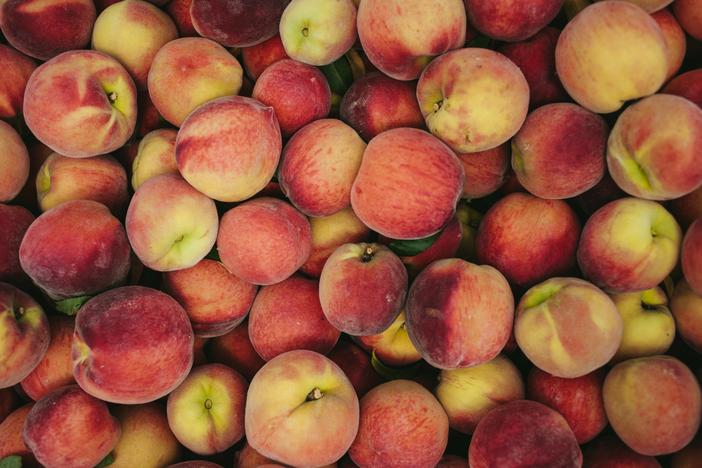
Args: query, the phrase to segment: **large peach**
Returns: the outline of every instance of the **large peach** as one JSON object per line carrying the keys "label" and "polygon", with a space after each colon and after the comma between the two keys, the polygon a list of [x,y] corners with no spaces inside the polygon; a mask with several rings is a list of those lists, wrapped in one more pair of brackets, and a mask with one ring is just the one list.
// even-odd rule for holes
{"label": "large peach", "polygon": [[483,48],[467,48],[447,53],[432,61],[422,73],[417,86],[417,96],[422,114],[430,131],[458,152],[475,152],[488,150],[504,143],[517,133],[526,118],[529,105],[529,86],[521,70],[502,54]]}
{"label": "large peach", "polygon": [[479,198],[489,195],[496,191],[506,181],[507,175],[510,165],[509,145],[501,145],[497,147],[486,151],[471,153],[461,153],[457,154],[465,173],[465,181],[463,191],[463,197],[468,199]]}
{"label": "large peach", "polygon": [[132,171],[131,182],[132,188],[136,191],[145,181],[158,175],[167,174],[179,174],[175,153],[175,147],[177,131],[172,129],[160,129],[151,131],[140,140],[135,158],[132,165]]}
{"label": "large peach", "polygon": [[426,267],[411,285],[406,303],[407,327],[410,338],[424,359],[433,366],[443,369],[450,369],[475,365],[494,359],[506,344],[512,328],[514,309],[514,300],[507,281],[500,272],[489,266],[479,266],[460,259],[438,260]]}
{"label": "large peach", "polygon": [[673,10],[676,17],[681,26],[689,35],[698,40],[702,40],[702,2],[699,0],[678,0],[673,3]]}
{"label": "large peach", "polygon": [[177,137],[175,150],[178,169],[184,178],[194,187],[215,200],[230,202],[246,200],[262,190],[272,178],[278,165],[282,144],[281,132],[274,109],[251,98],[232,96],[214,100],[198,108],[183,123]]}
{"label": "large peach", "polygon": [[0,85],[0,119],[11,119],[21,115],[22,113],[24,94],[27,82],[30,76],[36,67],[36,62],[8,46],[0,44],[0,65],[3,71],[3,79]]}
{"label": "large peach", "polygon": [[333,463],[340,459],[350,447],[357,433],[359,425],[359,402],[352,385],[339,367],[327,358],[315,352],[303,350],[296,350],[279,355],[267,363],[251,381],[247,395],[245,414],[245,429],[247,441],[254,449],[266,457],[287,464],[299,466],[320,466]]}
{"label": "large peach", "polygon": [[410,339],[407,330],[405,313],[402,310],[395,320],[386,329],[375,335],[361,336],[354,338],[363,348],[372,353],[373,357],[385,365],[398,367],[410,365],[420,361],[422,357]]}
{"label": "large peach", "polygon": [[681,259],[683,273],[688,284],[697,294],[702,295],[702,217],[691,224],[687,230],[682,244]]}
{"label": "large peach", "polygon": [[0,202],[6,202],[12,200],[19,194],[29,177],[30,161],[28,150],[18,133],[7,123],[0,119],[0,153],[4,156],[0,160]]}
{"label": "large peach", "polygon": [[702,411],[702,397],[700,386],[692,372],[681,362],[675,358],[661,355],[628,360],[616,365],[608,374],[605,380],[603,390],[604,403],[608,419],[614,430],[624,443],[637,452],[646,455],[656,456],[675,452],[681,449],[691,441],[699,428]]}
{"label": "large peach", "polygon": [[186,377],[193,363],[193,332],[186,313],[174,299],[164,293],[141,286],[128,286],[110,290],[89,300],[78,312],[72,346],[73,373],[77,382],[85,391],[102,400],[116,403],[133,404],[145,403],[158,399],[174,390]]}
{"label": "large peach", "polygon": [[240,373],[250,381],[265,362],[258,354],[251,343],[248,331],[248,322],[244,321],[230,332],[224,335],[212,338],[208,344],[207,351],[207,355],[209,362],[225,364]]}
{"label": "large peach", "polygon": [[21,206],[13,206],[0,204],[0,231],[3,235],[0,239],[0,281],[18,281],[24,274],[21,268],[19,258],[19,249],[23,238],[28,228],[33,222],[35,218],[27,209]]}
{"label": "large peach", "polygon": [[668,71],[666,79],[670,79],[675,76],[682,65],[685,58],[687,48],[686,45],[686,38],[685,33],[678,22],[673,15],[668,9],[661,9],[651,15],[657,23],[663,33],[667,45],[668,53]]}
{"label": "large peach", "polygon": [[397,80],[412,80],[418,78],[423,69],[432,58],[453,49],[463,47],[466,36],[467,22],[463,0],[363,0],[359,6],[357,18],[358,35],[362,46],[370,61],[383,73]]}
{"label": "large peach", "polygon": [[515,0],[464,0],[470,24],[474,26],[481,32],[489,37],[502,41],[516,42],[524,40],[532,36],[551,22],[556,16],[560,10],[565,0],[541,0],[526,2]]}
{"label": "large peach", "polygon": [[281,40],[280,35],[277,34],[263,42],[253,46],[243,48],[241,51],[241,57],[244,68],[250,78],[256,80],[267,67],[278,61],[289,58],[286,53]]}
{"label": "large peach", "polygon": [[665,37],[655,20],[640,7],[624,1],[605,1],[590,5],[567,24],[560,35],[556,49],[556,68],[560,79],[569,95],[582,106],[596,113],[608,113],[616,111],[627,101],[654,94],[663,84],[668,72],[668,53]]}
{"label": "large peach", "polygon": [[702,353],[702,295],[695,293],[683,278],[676,286],[671,301],[671,309],[677,327],[677,331],[684,341],[693,349],[699,353]]}
{"label": "large peach", "polygon": [[685,98],[695,103],[702,108],[702,68],[683,73],[672,79],[665,87],[662,92],[669,94],[677,95]]}
{"label": "large peach", "polygon": [[445,411],[433,395],[419,384],[408,380],[395,380],[378,386],[371,390],[360,400],[360,421],[358,433],[349,450],[350,457],[357,465],[370,468],[414,466],[421,467],[435,466],[441,458],[448,442],[449,421]]}
{"label": "large peach", "polygon": [[399,128],[386,131],[376,137],[368,144],[357,176],[352,187],[351,202],[354,211],[364,224],[383,235],[396,239],[414,239],[427,237],[437,232],[446,225],[453,215],[464,184],[464,174],[459,161],[450,148],[428,133],[417,129]]}

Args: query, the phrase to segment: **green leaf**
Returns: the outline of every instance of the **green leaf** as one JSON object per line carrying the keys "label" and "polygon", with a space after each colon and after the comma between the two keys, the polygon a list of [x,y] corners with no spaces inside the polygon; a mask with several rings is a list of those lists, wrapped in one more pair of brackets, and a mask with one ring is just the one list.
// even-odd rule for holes
{"label": "green leaf", "polygon": [[480,48],[493,49],[495,45],[495,41],[492,39],[484,35],[478,35],[467,43],[465,47]]}
{"label": "green leaf", "polygon": [[354,79],[352,69],[345,55],[331,64],[320,67],[321,71],[323,72],[329,83],[330,88],[332,92],[339,95],[343,95],[351,84],[352,84]]}
{"label": "green leaf", "polygon": [[22,468],[22,457],[15,455],[13,455],[0,459],[0,468]]}
{"label": "green leaf", "polygon": [[80,296],[78,297],[70,298],[55,302],[55,308],[59,311],[67,315],[71,316],[75,315],[78,311],[92,296]]}
{"label": "green leaf", "polygon": [[392,367],[385,364],[378,359],[374,351],[372,352],[371,361],[372,366],[378,374],[386,380],[405,379],[412,379],[418,372],[422,361],[412,365],[403,367]]}
{"label": "green leaf", "polygon": [[96,464],[95,468],[102,468],[110,465],[114,463],[115,462],[115,458],[113,452],[110,452],[97,466]]}
{"label": "green leaf", "polygon": [[220,262],[221,260],[219,256],[217,247],[215,245],[210,252],[204,257],[207,259],[214,260]]}
{"label": "green leaf", "polygon": [[393,240],[388,246],[391,250],[399,256],[411,257],[423,252],[433,245],[440,236],[443,231],[439,231],[439,232],[427,238],[412,240]]}

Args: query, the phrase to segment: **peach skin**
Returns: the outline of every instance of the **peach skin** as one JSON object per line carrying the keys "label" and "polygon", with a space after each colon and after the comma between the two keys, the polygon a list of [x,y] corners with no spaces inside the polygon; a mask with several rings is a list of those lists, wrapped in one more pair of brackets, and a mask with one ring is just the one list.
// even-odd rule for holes
{"label": "peach skin", "polygon": [[0,153],[3,157],[0,160],[0,202],[6,202],[12,200],[19,194],[26,182],[29,176],[30,166],[30,158],[27,148],[16,130],[7,123],[0,119]]}

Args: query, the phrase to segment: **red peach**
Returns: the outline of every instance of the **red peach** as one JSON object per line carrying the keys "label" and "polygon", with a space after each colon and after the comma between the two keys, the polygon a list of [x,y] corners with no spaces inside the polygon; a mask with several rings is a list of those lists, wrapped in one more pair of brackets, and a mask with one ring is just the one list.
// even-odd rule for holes
{"label": "red peach", "polygon": [[0,119],[0,154],[4,155],[0,161],[0,202],[6,202],[15,198],[20,192],[27,181],[29,175],[30,163],[29,154],[26,147],[18,133],[7,123]]}
{"label": "red peach", "polygon": [[198,34],[194,27],[190,13],[190,11],[192,0],[172,0],[166,4],[165,9],[176,25],[181,37],[197,37]]}
{"label": "red peach", "polygon": [[479,0],[465,0],[465,6],[470,24],[474,26],[481,32],[491,38],[503,41],[515,42],[527,39],[549,24],[556,16],[560,10],[565,0],[541,0],[526,2],[515,0],[495,0],[491,1]]}
{"label": "red peach", "polygon": [[358,396],[362,397],[370,390],[383,382],[382,378],[375,370],[372,363],[371,358],[362,348],[349,341],[339,341],[332,351],[328,354],[328,358],[338,365],[346,375],[356,391]]}
{"label": "red peach", "polygon": [[668,49],[668,69],[667,80],[675,76],[683,63],[686,53],[686,38],[685,33],[671,12],[667,9],[661,9],[651,15],[660,27],[665,39]]}
{"label": "red peach", "polygon": [[243,48],[241,54],[243,65],[249,77],[256,81],[266,68],[275,63],[284,59],[289,58],[285,51],[279,33],[272,37],[256,45]]}
{"label": "red peach", "polygon": [[25,208],[21,206],[13,206],[0,204],[0,231],[3,235],[0,239],[0,281],[18,281],[24,274],[21,268],[19,258],[19,251],[21,242],[27,230],[34,220],[34,216]]}
{"label": "red peach", "polygon": [[671,80],[665,87],[662,92],[669,94],[677,95],[685,98],[702,107],[702,69],[695,69],[681,74]]}
{"label": "red peach", "polygon": [[235,453],[234,464],[234,468],[259,468],[274,461],[265,457],[259,453],[248,444],[248,442],[245,442],[243,447]]}
{"label": "red peach", "polygon": [[675,319],[676,327],[676,331],[689,346],[698,353],[702,353],[702,295],[695,293],[683,278],[679,281],[674,290],[671,300],[671,310]]}
{"label": "red peach", "polygon": [[505,144],[489,150],[475,153],[458,153],[457,155],[463,167],[465,175],[465,181],[463,191],[463,198],[471,199],[484,197],[493,193],[505,182],[510,165],[509,146]]}
{"label": "red peach", "polygon": [[673,11],[679,23],[682,27],[689,35],[698,40],[702,40],[702,2],[699,0],[678,0],[673,3]]}
{"label": "red peach", "polygon": [[583,466],[587,468],[661,468],[661,464],[653,457],[640,454],[633,451],[623,443],[615,435],[608,435],[599,437],[585,448],[584,453],[584,461]]}
{"label": "red peach", "polygon": [[0,83],[0,119],[11,119],[22,115],[23,102],[26,85],[29,78],[37,65],[33,60],[10,47],[0,44],[0,67],[3,71],[3,79]]}
{"label": "red peach", "polygon": [[22,431],[26,418],[32,407],[33,403],[22,406],[12,412],[5,420],[0,422],[0,460],[4,460],[7,456],[20,456],[22,460],[22,467],[27,466],[29,467],[40,466],[31,451],[25,443],[22,437]]}
{"label": "red peach", "polygon": [[210,362],[221,363],[227,365],[243,375],[250,381],[257,372],[265,363],[258,354],[251,343],[248,331],[248,322],[244,321],[227,334],[213,338],[210,342],[207,349]]}
{"label": "red peach", "polygon": [[691,224],[686,233],[682,244],[681,257],[682,269],[686,280],[688,284],[697,294],[702,295],[702,217]]}

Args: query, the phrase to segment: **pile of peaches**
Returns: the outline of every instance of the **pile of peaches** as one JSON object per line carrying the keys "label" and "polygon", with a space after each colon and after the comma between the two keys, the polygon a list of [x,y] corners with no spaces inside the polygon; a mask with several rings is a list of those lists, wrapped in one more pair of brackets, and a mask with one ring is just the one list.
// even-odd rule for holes
{"label": "pile of peaches", "polygon": [[224,467],[455,468],[702,467],[702,0],[0,0],[0,468],[211,468]]}

